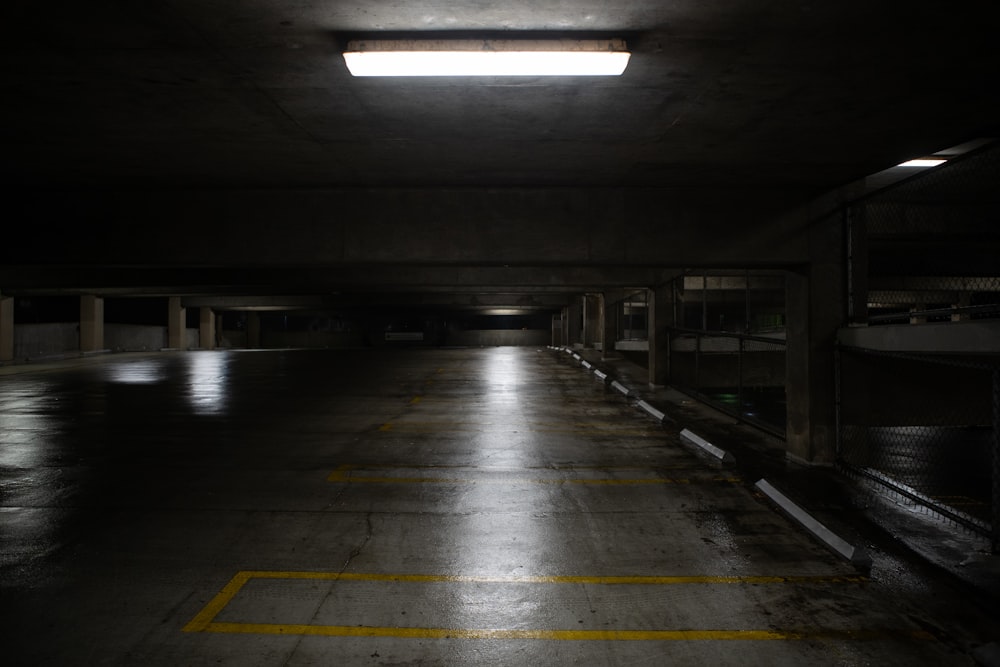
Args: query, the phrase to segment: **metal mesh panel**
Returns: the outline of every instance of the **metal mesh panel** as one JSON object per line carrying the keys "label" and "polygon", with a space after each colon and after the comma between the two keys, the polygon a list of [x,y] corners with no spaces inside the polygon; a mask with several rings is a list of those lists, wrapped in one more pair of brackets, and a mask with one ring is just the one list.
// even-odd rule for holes
{"label": "metal mesh panel", "polygon": [[993,388],[994,367],[986,360],[924,356],[845,348],[839,351],[838,461],[843,467],[893,491],[903,502],[932,510],[969,528],[989,534],[993,510],[994,393]]}
{"label": "metal mesh panel", "polygon": [[863,230],[869,259],[867,292],[868,320],[872,324],[937,322],[1000,318],[1000,266],[995,259],[1000,244],[1000,190],[995,186],[1000,180],[1000,144],[995,143],[882,190],[851,205],[850,217],[857,230]]}

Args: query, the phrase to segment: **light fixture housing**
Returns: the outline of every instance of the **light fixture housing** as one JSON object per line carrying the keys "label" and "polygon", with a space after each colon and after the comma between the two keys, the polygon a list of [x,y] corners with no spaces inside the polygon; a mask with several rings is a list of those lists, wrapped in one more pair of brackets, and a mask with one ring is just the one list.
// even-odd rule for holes
{"label": "light fixture housing", "polygon": [[623,74],[631,55],[622,39],[560,39],[546,40],[534,39],[424,40],[409,39],[405,40],[352,40],[343,54],[347,67],[353,76],[614,76]]}
{"label": "light fixture housing", "polygon": [[940,158],[922,158],[920,159],[915,159],[906,161],[896,166],[900,167],[915,168],[927,168],[937,166],[946,162],[946,159]]}

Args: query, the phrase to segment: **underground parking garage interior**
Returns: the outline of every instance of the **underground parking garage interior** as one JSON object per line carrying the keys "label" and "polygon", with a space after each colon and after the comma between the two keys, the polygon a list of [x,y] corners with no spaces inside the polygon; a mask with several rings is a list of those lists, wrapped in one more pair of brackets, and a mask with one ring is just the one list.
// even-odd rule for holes
{"label": "underground parking garage interior", "polygon": [[[467,2],[456,1],[53,2],[4,5],[3,220],[0,236],[0,597],[5,665],[1000,665],[1000,101],[996,19],[987,2],[817,3],[806,0]],[[377,70],[400,56],[408,71]]]}

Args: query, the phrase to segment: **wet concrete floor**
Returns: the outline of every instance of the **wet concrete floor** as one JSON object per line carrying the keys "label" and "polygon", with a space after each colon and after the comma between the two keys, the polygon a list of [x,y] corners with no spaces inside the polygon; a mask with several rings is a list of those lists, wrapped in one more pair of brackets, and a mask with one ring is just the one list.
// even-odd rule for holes
{"label": "wet concrete floor", "polygon": [[671,429],[642,418],[623,399],[544,348],[218,351],[105,356],[41,366],[0,369],[0,614],[6,665],[141,665],[922,665],[975,664],[963,644],[949,639],[948,624],[968,621],[973,609],[929,621],[924,601],[954,594],[927,580],[875,581],[838,558],[776,511],[738,473],[697,456]]}

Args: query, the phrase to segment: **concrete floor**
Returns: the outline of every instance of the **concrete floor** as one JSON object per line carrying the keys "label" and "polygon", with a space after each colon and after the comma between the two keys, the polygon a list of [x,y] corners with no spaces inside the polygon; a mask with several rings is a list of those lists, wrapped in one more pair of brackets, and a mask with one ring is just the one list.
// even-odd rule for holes
{"label": "concrete floor", "polygon": [[987,643],[994,624],[945,582],[908,570],[883,578],[866,577],[789,522],[732,469],[712,464],[678,440],[677,432],[643,418],[627,403],[548,349],[480,349],[200,352],[108,356],[0,370],[0,584],[4,663],[14,665],[626,665],[971,665],[968,635]]}

